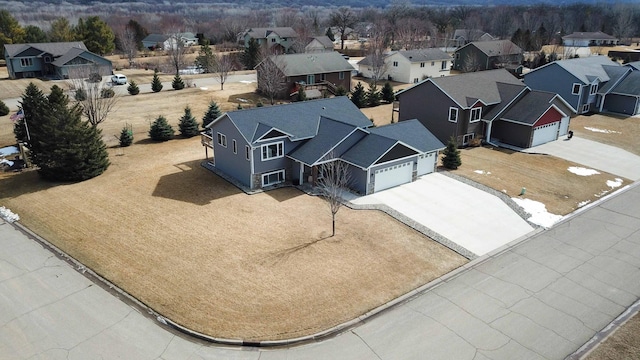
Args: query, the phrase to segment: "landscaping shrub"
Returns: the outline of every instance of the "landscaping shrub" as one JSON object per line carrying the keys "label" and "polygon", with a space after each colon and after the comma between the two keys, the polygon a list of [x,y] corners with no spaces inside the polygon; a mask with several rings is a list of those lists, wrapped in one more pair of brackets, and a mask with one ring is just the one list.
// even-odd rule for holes
{"label": "landscaping shrub", "polygon": [[351,100],[358,108],[362,108],[365,107],[366,103],[366,94],[363,86],[359,81],[358,84],[355,86],[354,90],[351,95]]}
{"label": "landscaping shrub", "polygon": [[113,89],[107,88],[103,88],[101,91],[101,97],[104,98],[111,98],[115,96],[115,93]]}
{"label": "landscaping shrub", "polygon": [[129,85],[127,89],[130,95],[135,95],[139,94],[140,91],[139,88],[135,82],[136,81],[131,80]]}
{"label": "landscaping shrub", "polygon": [[162,90],[163,86],[159,78],[158,73],[158,68],[154,69],[154,73],[151,87],[153,92],[158,92]]}
{"label": "landscaping shrub", "polygon": [[0,116],[4,116],[8,114],[9,114],[10,110],[9,109],[6,105],[1,99],[0,102]]}
{"label": "landscaping shrub", "polygon": [[443,153],[444,156],[442,160],[442,164],[445,168],[454,170],[458,168],[461,164],[460,151],[458,150],[456,141],[454,137],[451,137]]}
{"label": "landscaping shrub", "polygon": [[208,109],[203,118],[202,127],[205,130],[206,126],[221,115],[221,113],[217,104],[215,101],[211,101],[209,105]]}
{"label": "landscaping shrub", "polygon": [[86,91],[83,89],[77,89],[75,92],[74,97],[76,101],[85,101],[87,98]]}
{"label": "landscaping shrub", "polygon": [[125,147],[130,146],[133,142],[133,134],[131,128],[127,126],[125,126],[122,130],[119,139],[119,143],[120,147]]}
{"label": "landscaping shrub", "polygon": [[382,100],[388,103],[392,103],[395,99],[395,96],[392,85],[388,82],[385,82],[385,83],[381,91]]}
{"label": "landscaping shrub", "polygon": [[164,116],[159,116],[150,127],[149,135],[152,140],[157,141],[166,141],[172,139],[174,133],[173,129]]}
{"label": "landscaping shrub", "polygon": [[172,82],[172,86],[174,90],[180,90],[184,89],[185,85],[184,81],[182,79],[179,74],[176,74]]}
{"label": "landscaping shrub", "polygon": [[181,136],[188,138],[195,136],[199,134],[198,124],[196,120],[192,115],[191,110],[189,106],[187,106],[184,111],[184,115],[180,119],[179,124],[179,128]]}

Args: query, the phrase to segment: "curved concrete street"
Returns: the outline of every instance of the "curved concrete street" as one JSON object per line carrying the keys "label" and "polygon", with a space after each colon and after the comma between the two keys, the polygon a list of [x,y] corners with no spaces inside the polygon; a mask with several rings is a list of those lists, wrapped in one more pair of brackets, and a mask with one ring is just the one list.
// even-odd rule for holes
{"label": "curved concrete street", "polygon": [[575,351],[640,297],[640,203],[640,187],[636,185],[617,192],[605,200],[582,209],[578,214],[547,230],[497,253],[490,253],[475,260],[455,273],[434,282],[429,290],[342,333],[319,342],[277,349],[233,348],[216,346],[182,336],[140,312],[94,283],[10,224],[0,223],[0,359],[13,359],[313,359],[561,359]]}

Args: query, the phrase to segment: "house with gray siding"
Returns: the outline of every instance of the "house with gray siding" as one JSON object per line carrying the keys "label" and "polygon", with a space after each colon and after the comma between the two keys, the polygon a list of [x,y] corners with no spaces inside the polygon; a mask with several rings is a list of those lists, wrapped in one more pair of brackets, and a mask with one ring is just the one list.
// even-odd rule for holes
{"label": "house with gray siding", "polygon": [[455,50],[452,69],[464,72],[473,72],[503,68],[515,73],[520,74],[522,70],[523,53],[522,49],[512,42],[508,40],[494,40],[492,41],[477,41],[471,42]]}
{"label": "house with gray siding", "polygon": [[239,38],[239,42],[243,44],[245,48],[248,48],[250,39],[254,39],[265,53],[288,53],[297,40],[299,36],[293,28],[289,27],[275,27],[271,28],[249,28],[242,33]]}
{"label": "house with gray siding", "polygon": [[556,94],[532,90],[504,69],[499,69],[438,78],[429,79],[397,93],[399,104],[399,123],[411,119],[417,119],[443,143],[448,142],[453,136],[459,146],[469,145],[475,139],[523,148],[534,146],[554,140],[567,133],[572,109]]}
{"label": "house with gray siding", "polygon": [[607,112],[628,115],[635,115],[640,113],[640,85],[638,85],[638,71],[632,66],[623,66],[605,56],[594,56],[590,57],[555,61],[533,70],[523,76],[525,84],[533,89],[557,93],[569,104],[575,113],[580,114],[595,112]]}
{"label": "house with gray siding", "polygon": [[207,146],[213,149],[213,164],[216,169],[233,178],[249,189],[264,189],[283,183],[302,185],[307,183],[316,184],[322,164],[340,160],[348,165],[351,181],[349,186],[353,191],[363,194],[368,194],[415,180],[419,176],[435,171],[439,151],[444,148],[443,144],[416,120],[374,128],[370,120],[345,96],[266,107],[262,107],[229,112],[222,115],[207,126],[207,131],[212,140]]}
{"label": "house with gray siding", "polygon": [[56,43],[4,44],[5,57],[9,78],[13,79],[43,77],[56,79],[79,78],[88,77],[94,73],[104,76],[112,74],[112,65],[111,61],[87,50],[83,42],[60,42]]}

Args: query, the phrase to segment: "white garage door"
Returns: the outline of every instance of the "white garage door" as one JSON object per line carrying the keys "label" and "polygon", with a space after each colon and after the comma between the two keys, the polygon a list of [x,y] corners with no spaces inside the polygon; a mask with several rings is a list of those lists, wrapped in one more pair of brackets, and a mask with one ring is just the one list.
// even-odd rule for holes
{"label": "white garage door", "polygon": [[433,172],[435,168],[435,152],[431,152],[433,153],[423,154],[419,156],[417,166],[417,175],[419,176]]}
{"label": "white garage door", "polygon": [[569,126],[570,118],[571,117],[567,116],[561,119],[558,135],[558,136],[562,136],[567,135]]}
{"label": "white garage door", "polygon": [[374,192],[376,192],[406,183],[412,182],[413,162],[408,162],[406,163],[400,164],[375,171],[374,184]]}
{"label": "white garage door", "polygon": [[560,122],[555,122],[534,128],[534,133],[532,143],[532,147],[552,141],[556,140],[558,132]]}

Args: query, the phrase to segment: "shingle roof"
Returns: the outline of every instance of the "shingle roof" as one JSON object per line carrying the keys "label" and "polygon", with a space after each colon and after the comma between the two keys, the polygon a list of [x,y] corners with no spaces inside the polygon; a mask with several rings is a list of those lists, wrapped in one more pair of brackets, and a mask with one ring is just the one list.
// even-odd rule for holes
{"label": "shingle roof", "polygon": [[462,107],[465,108],[470,107],[479,99],[487,105],[496,104],[502,101],[501,95],[496,83],[502,83],[525,86],[520,80],[516,78],[504,69],[496,69],[462,74],[458,75],[427,79],[407,89],[398,92],[397,95],[401,96],[403,92],[411,91],[426,82],[431,82],[435,84]]}
{"label": "shingle roof", "polygon": [[55,66],[60,67],[65,65],[66,63],[87,51],[79,48],[72,48],[66,53],[55,60],[52,64]]}
{"label": "shingle roof", "polygon": [[57,42],[55,43],[39,43],[17,44],[5,44],[6,53],[9,57],[13,57],[30,48],[34,48],[46,53],[50,54],[55,57],[63,55],[73,48],[79,48],[85,50],[87,50],[86,46],[81,42]]}
{"label": "shingle roof", "polygon": [[279,69],[287,76],[295,76],[311,74],[329,73],[354,70],[353,66],[337,52],[321,52],[317,53],[309,53],[291,54],[272,56],[271,59],[274,60]]}
{"label": "shingle roof", "polygon": [[624,79],[616,86],[612,89],[612,93],[632,95],[633,96],[640,97],[640,71],[633,71],[627,75],[625,79]]}
{"label": "shingle roof", "polygon": [[630,62],[625,65],[633,68],[636,70],[640,70],[640,61],[634,61],[636,62]]}
{"label": "shingle roof", "polygon": [[522,49],[515,44],[509,40],[497,40],[493,41],[478,41],[472,42],[464,46],[474,46],[478,49],[485,54],[490,57],[509,55],[520,54],[522,53]]}
{"label": "shingle roof", "polygon": [[575,32],[571,34],[562,37],[562,39],[567,39],[598,40],[618,40],[615,37],[599,31],[597,32]]}
{"label": "shingle roof", "polygon": [[[596,76],[602,83],[610,80],[609,74],[605,70],[602,65],[621,66],[620,64],[612,61],[607,56],[592,56],[590,57],[561,60],[556,61],[550,64],[555,64],[563,68],[576,77],[585,84],[591,83]],[[537,71],[538,69],[532,70]]]}
{"label": "shingle roof", "polygon": [[441,149],[446,146],[437,138],[417,119],[409,120],[374,128],[370,129],[371,134],[378,135],[397,140],[422,152],[428,152]]}
{"label": "shingle roof", "polygon": [[606,83],[599,87],[598,93],[602,94],[606,94],[611,88],[615,86],[618,81],[628,72],[633,71],[629,67],[621,66],[617,66],[603,65],[603,68],[609,76],[610,80],[606,82]]}
{"label": "shingle roof", "polygon": [[333,43],[329,37],[325,35],[326,36],[318,36],[314,37],[309,40],[309,43],[314,40],[316,40],[327,49],[332,49],[334,48],[334,44]]}
{"label": "shingle roof", "polygon": [[508,110],[499,118],[505,120],[509,120],[528,125],[533,126],[538,119],[551,107],[551,101],[555,98],[556,94],[540,91],[532,90],[520,99]]}
{"label": "shingle roof", "polygon": [[162,43],[164,43],[169,37],[169,36],[162,34],[150,34],[141,41],[145,42]]}
{"label": "shingle roof", "polygon": [[504,110],[526,87],[522,84],[514,85],[516,84],[498,83],[497,84],[498,91],[501,99],[501,102],[490,108],[485,112],[483,113],[482,118],[488,120],[492,120]]}
{"label": "shingle roof", "polygon": [[297,32],[293,28],[289,27],[276,27],[272,28],[252,28],[246,31],[248,35],[255,39],[265,38],[272,33],[275,33],[282,38],[293,38],[298,37]]}
{"label": "shingle roof", "polygon": [[[322,159],[334,146],[338,144],[358,127],[323,117],[321,117],[317,134],[312,138],[297,148],[287,156],[311,166]],[[334,154],[335,157],[339,157],[342,154]]]}
{"label": "shingle roof", "polygon": [[[371,121],[346,97],[334,97],[336,98],[321,99],[274,106],[260,107],[229,112],[225,114],[236,126],[246,140],[251,142],[263,135],[272,128],[279,130],[290,135],[292,141],[310,138],[316,135],[321,117],[324,117],[355,126],[365,128],[371,125]],[[216,121],[208,125],[213,125]]]}
{"label": "shingle roof", "polygon": [[369,168],[378,159],[382,156],[398,142],[397,140],[374,134],[369,134],[352,147],[340,157],[348,162],[365,169]]}
{"label": "shingle roof", "polygon": [[450,55],[438,48],[428,48],[426,49],[422,49],[403,51],[398,51],[399,55],[400,54],[412,62],[421,62],[439,60],[447,60],[452,59]]}

